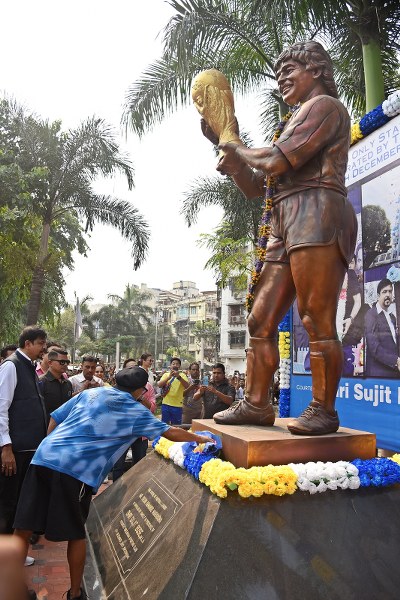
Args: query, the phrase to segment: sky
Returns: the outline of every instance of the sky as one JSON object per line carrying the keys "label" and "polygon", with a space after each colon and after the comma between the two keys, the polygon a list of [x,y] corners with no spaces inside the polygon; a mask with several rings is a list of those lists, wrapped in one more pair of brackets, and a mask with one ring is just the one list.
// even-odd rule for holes
{"label": "sky", "polygon": [[[121,177],[96,183],[96,191],[128,200],[142,213],[149,225],[151,233],[148,258],[138,271],[133,270],[129,244],[112,227],[97,225],[88,240],[90,249],[87,258],[75,254],[75,271],[65,271],[65,295],[68,302],[73,302],[75,293],[80,297],[91,295],[94,303],[106,303],[108,294],[122,294],[126,285],[146,283],[149,287],[171,289],[174,281],[187,280],[196,282],[200,290],[216,289],[213,273],[203,268],[209,256],[207,249],[198,247],[199,234],[211,232],[221,220],[222,212],[217,206],[203,209],[196,224],[188,228],[180,212],[184,193],[197,177],[214,176],[216,161],[211,144],[201,135],[198,114],[192,105],[169,116],[141,139],[131,133],[125,139],[120,123],[126,91],[147,66],[161,56],[162,40],[160,33],[174,12],[163,0],[115,0],[111,3],[104,0],[14,0],[2,5],[2,46],[8,51],[4,55],[0,72],[0,89],[45,119],[53,120],[60,119],[64,130],[76,127],[89,116],[96,115],[114,126],[122,148],[129,153],[135,169],[135,187],[131,192]],[[247,99],[238,101],[236,111],[240,122],[254,135],[254,113]]]}

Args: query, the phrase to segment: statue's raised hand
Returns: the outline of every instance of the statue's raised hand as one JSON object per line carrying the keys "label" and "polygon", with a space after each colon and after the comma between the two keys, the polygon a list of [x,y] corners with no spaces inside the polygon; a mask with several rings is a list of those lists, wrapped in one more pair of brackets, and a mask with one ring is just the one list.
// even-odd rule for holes
{"label": "statue's raised hand", "polygon": [[239,155],[237,151],[239,147],[237,143],[225,143],[218,146],[220,150],[220,158],[217,166],[217,170],[223,175],[228,175],[233,176],[238,174],[242,170],[246,163],[242,159]]}

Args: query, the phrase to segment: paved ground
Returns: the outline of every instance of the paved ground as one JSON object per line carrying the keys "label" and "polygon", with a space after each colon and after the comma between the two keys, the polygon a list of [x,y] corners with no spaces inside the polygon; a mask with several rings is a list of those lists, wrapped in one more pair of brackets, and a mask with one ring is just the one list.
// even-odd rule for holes
{"label": "paved ground", "polygon": [[[67,546],[67,542],[49,542],[42,536],[36,545],[30,548],[29,555],[35,558],[35,564],[29,567],[25,567],[28,588],[36,591],[37,595],[40,600],[60,600],[64,593],[70,588],[69,572],[66,554]],[[100,493],[109,486],[103,484],[100,488],[99,493]],[[110,481],[108,485],[112,485]]]}

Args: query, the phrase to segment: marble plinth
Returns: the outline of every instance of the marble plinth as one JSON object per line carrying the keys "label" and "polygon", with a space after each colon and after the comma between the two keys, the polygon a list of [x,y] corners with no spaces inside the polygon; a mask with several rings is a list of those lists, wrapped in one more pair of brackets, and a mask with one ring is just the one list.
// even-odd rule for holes
{"label": "marble plinth", "polygon": [[311,496],[307,493],[298,491],[291,496],[242,499],[236,492],[221,501],[185,471],[152,452],[93,501],[87,524],[89,554],[85,574],[85,584],[90,600],[232,600],[399,600],[400,572],[398,565],[400,550],[400,487],[329,491]]}
{"label": "marble plinth", "polygon": [[292,435],[287,429],[286,424],[291,419],[277,418],[273,427],[264,427],[253,425],[224,425],[216,424],[213,419],[194,420],[192,424],[193,431],[210,431],[220,436],[222,440],[224,458],[229,461],[237,467],[263,466],[268,464],[279,465],[294,462],[325,461],[352,460],[356,458],[367,459],[375,457],[376,449],[376,438],[375,434],[343,427],[340,427],[336,433],[323,436],[304,436]]}

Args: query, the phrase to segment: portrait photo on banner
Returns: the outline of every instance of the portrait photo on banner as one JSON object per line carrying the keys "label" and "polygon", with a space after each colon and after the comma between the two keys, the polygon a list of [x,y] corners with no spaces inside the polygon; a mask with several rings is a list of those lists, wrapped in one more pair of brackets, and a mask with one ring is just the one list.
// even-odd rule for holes
{"label": "portrait photo on banner", "polygon": [[400,378],[398,318],[400,314],[400,164],[392,169],[362,185],[362,205],[364,284],[364,302],[368,309],[365,314],[364,324],[365,338],[365,374],[369,377]]}

